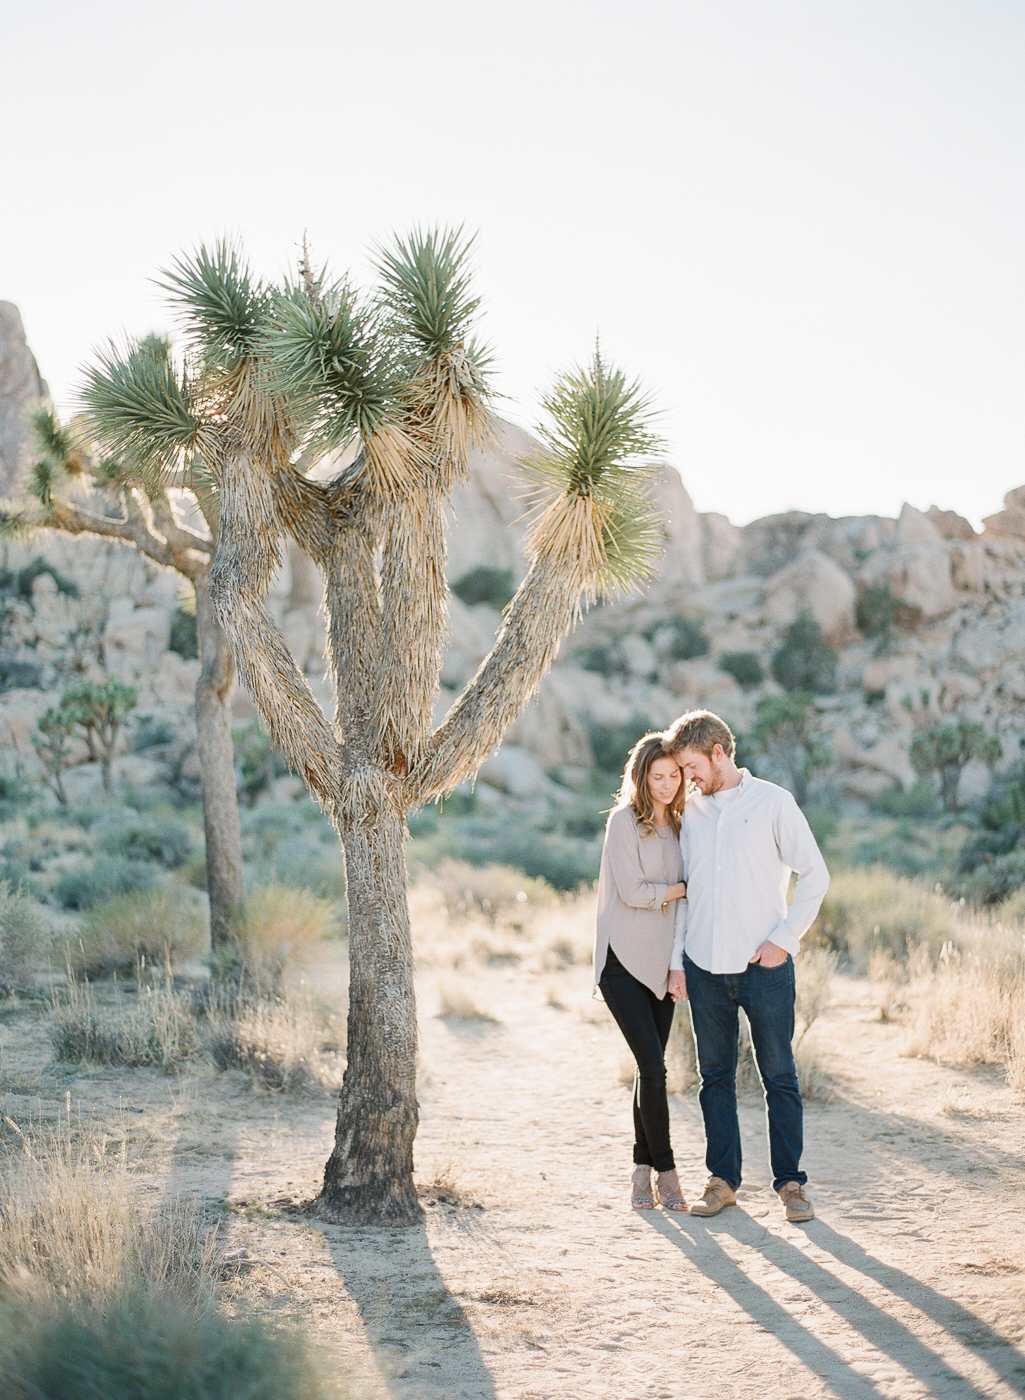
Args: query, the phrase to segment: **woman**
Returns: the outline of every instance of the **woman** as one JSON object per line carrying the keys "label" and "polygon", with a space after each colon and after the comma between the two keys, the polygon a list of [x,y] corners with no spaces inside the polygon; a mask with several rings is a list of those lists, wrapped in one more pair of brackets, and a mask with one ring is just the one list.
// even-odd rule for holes
{"label": "woman", "polygon": [[[669,964],[674,939],[675,901],[686,896],[679,840],[680,820],[686,787],[675,759],[665,750],[663,734],[648,734],[637,743],[628,758],[618,799],[607,825],[600,869],[594,963],[595,983],[624,1036],[637,1064],[633,1108],[635,1138],[631,1204],[637,1209],[652,1209],[658,1199],[669,1210],[686,1210],[671,1148],[664,1054],[672,1023],[675,1002],[667,995]],[[653,1193],[651,1171],[658,1175]]]}

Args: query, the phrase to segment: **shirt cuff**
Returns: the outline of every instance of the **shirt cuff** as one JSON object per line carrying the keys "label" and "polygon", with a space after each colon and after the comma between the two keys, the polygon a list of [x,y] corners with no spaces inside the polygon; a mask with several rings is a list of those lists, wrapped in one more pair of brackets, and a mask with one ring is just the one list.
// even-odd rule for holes
{"label": "shirt cuff", "polygon": [[654,885],[655,896],[651,908],[660,910],[663,903],[665,903],[667,898],[668,884]]}
{"label": "shirt cuff", "polygon": [[800,952],[801,941],[800,937],[796,936],[781,924],[768,936],[767,940],[788,953],[795,956]]}
{"label": "shirt cuff", "polygon": [[671,971],[683,971],[683,955],[681,950],[681,954],[672,954],[669,967]]}

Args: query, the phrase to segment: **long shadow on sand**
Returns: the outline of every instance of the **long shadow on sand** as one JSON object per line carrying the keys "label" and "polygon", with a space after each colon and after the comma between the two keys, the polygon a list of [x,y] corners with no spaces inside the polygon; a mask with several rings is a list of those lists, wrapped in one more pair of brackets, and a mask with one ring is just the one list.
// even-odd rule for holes
{"label": "long shadow on sand", "polygon": [[[433,1259],[424,1225],[406,1229],[367,1229],[321,1226],[334,1266],[359,1311],[376,1364],[391,1396],[427,1395],[452,1400],[495,1400],[495,1386],[464,1310],[450,1292]],[[308,1222],[317,1229],[315,1217]]]}
{"label": "long shadow on sand", "polygon": [[[937,1400],[985,1400],[992,1392],[982,1390],[919,1339],[903,1323],[788,1242],[736,1208],[712,1220],[644,1213],[644,1220],[678,1247],[703,1273],[733,1297],[734,1301],[814,1373],[824,1378],[847,1400],[880,1395],[881,1391],[802,1324],[748,1275],[714,1237],[726,1234],[769,1260],[779,1271],[815,1294],[876,1350],[916,1377]],[[980,1319],[907,1274],[889,1269],[819,1220],[806,1228],[815,1243],[927,1314],[961,1344],[975,1352],[1010,1385],[1020,1387],[1025,1370],[1021,1353]]]}

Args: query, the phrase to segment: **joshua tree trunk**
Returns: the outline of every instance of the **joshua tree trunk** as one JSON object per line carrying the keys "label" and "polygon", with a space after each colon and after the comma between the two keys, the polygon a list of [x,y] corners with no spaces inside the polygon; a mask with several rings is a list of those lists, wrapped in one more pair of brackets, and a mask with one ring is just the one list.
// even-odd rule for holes
{"label": "joshua tree trunk", "polygon": [[212,952],[227,956],[235,951],[237,921],[245,899],[240,825],[234,769],[233,743],[230,720],[230,695],[234,678],[234,666],[223,633],[217,621],[210,596],[208,576],[204,574],[195,579],[196,613],[201,669],[196,688],[196,714],[202,783]]}
{"label": "joshua tree trunk", "polygon": [[349,919],[350,971],[347,1066],[338,1114],[334,1149],[326,1167],[321,1202],[327,1214],[354,1224],[410,1224],[421,1214],[412,1180],[413,1146],[418,1124],[416,1092],[417,1027],[411,939],[406,893],[405,826],[403,818],[390,814],[363,822],[357,816],[340,830],[346,854]]}
{"label": "joshua tree trunk", "polygon": [[[178,525],[165,494],[151,495],[144,505],[137,492],[126,490],[123,496],[125,519],[97,516],[68,501],[53,501],[44,523],[72,535],[87,533],[123,541],[160,565],[173,569],[193,584],[196,600],[196,615],[201,671],[196,690],[196,715],[202,784],[212,951],[230,963],[236,952],[236,926],[245,898],[240,829],[230,717],[230,697],[235,675],[234,663],[211,601],[209,575],[215,543]],[[109,755],[101,754],[105,787],[109,787]],[[216,518],[210,521],[212,535],[216,533]]]}

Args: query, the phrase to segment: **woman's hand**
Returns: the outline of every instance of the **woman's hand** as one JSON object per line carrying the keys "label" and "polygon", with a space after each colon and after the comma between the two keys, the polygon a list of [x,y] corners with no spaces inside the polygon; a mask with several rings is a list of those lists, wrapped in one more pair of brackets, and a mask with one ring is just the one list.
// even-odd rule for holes
{"label": "woman's hand", "polygon": [[686,974],[681,970],[671,970],[669,974],[668,995],[675,1001],[687,999]]}

